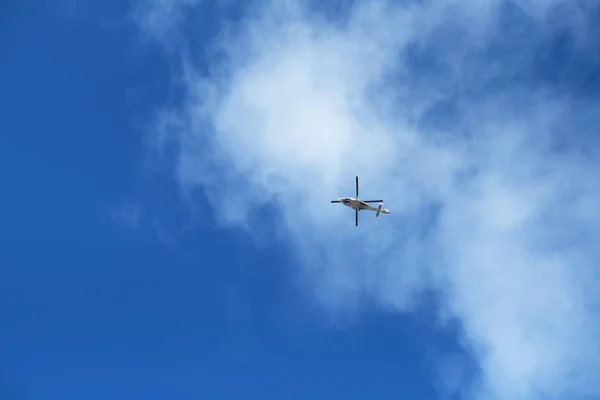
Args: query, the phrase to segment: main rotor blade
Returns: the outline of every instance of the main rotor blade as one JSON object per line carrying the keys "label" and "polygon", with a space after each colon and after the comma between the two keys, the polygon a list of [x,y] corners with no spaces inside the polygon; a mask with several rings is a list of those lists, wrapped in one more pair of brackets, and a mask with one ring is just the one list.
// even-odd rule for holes
{"label": "main rotor blade", "polygon": [[331,201],[331,203],[340,203],[340,201],[338,200],[335,200]]}
{"label": "main rotor blade", "polygon": [[369,203],[380,203],[384,201],[382,200],[361,200],[362,202]]}
{"label": "main rotor blade", "polygon": [[355,226],[358,226],[358,210],[355,210]]}
{"label": "main rotor blade", "polygon": [[359,196],[358,178],[358,176],[356,176],[356,198],[360,197]]}

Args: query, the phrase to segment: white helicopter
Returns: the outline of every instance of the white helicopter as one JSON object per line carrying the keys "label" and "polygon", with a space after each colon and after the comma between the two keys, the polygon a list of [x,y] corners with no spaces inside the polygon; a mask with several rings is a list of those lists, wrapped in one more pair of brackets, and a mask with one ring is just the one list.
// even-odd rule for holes
{"label": "white helicopter", "polygon": [[[336,200],[332,200],[331,203],[341,203],[355,210],[355,226],[358,226],[358,212],[361,210],[367,210],[376,211],[376,217],[378,217],[381,212],[385,214],[390,214],[389,210],[383,208],[383,200],[358,200],[359,195],[358,184],[358,176],[356,176],[356,198],[343,197]],[[380,203],[378,208],[374,208],[367,203]]]}

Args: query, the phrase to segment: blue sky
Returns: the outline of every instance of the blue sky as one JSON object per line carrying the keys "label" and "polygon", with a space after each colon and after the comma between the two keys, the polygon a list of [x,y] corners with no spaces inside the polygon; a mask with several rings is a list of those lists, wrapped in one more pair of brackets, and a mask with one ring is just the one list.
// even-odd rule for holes
{"label": "blue sky", "polygon": [[[97,3],[66,1],[13,2],[2,9],[0,161],[4,174],[0,292],[0,397],[8,399],[133,398],[314,398],[505,399],[592,398],[600,393],[595,373],[600,359],[597,288],[600,181],[597,177],[600,76],[600,55],[597,50],[599,7],[585,2],[534,1],[382,2],[211,2],[175,0]],[[329,204],[329,200],[353,193],[354,175],[361,175],[361,197],[381,196],[392,213],[378,218],[362,212],[360,228],[354,228],[352,212]]]}

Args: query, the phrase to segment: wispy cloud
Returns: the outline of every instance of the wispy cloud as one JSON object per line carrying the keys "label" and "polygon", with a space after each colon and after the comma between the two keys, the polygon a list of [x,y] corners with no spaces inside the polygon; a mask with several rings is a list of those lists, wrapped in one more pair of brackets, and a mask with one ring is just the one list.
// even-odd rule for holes
{"label": "wispy cloud", "polygon": [[[435,289],[443,295],[443,312],[461,321],[466,345],[475,355],[482,372],[477,398],[530,399],[600,394],[596,372],[600,366],[597,261],[600,254],[592,238],[598,236],[600,219],[597,150],[591,136],[600,124],[600,117],[593,111],[598,101],[584,100],[537,77],[543,47],[556,32],[567,32],[574,52],[585,52],[590,44],[585,10],[573,2],[523,0],[510,4],[500,1],[358,2],[342,17],[289,0],[260,3],[247,18],[212,43],[219,56],[209,60],[208,74],[186,56],[181,58],[187,96],[181,107],[166,113],[161,125],[178,146],[177,177],[184,187],[203,187],[224,222],[251,227],[253,210],[276,199],[281,207],[282,232],[293,242],[308,281],[325,309],[347,310],[365,293],[387,307],[409,312],[422,289]],[[349,211],[329,204],[329,200],[353,192],[353,176],[360,175],[362,196],[382,196],[393,213],[377,220],[371,214],[362,216],[362,227],[355,229]],[[153,2],[149,16],[175,12],[184,2]],[[153,18],[149,29],[165,32],[160,18]],[[172,131],[164,121],[178,121]],[[169,36],[155,35],[168,44]]]}
{"label": "wispy cloud", "polygon": [[111,219],[118,224],[130,229],[137,229],[143,216],[143,211],[140,205],[136,203],[125,203],[111,210],[110,210],[109,214]]}
{"label": "wispy cloud", "polygon": [[185,12],[191,8],[199,4],[202,0],[148,0],[134,2],[135,8],[133,15],[137,23],[144,33],[149,35],[154,38],[162,40],[171,40],[174,33],[178,31],[178,26],[185,18]]}

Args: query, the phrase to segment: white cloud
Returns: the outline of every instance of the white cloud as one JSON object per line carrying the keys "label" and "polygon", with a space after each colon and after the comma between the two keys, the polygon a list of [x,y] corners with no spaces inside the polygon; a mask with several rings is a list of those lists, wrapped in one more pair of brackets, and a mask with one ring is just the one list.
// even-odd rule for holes
{"label": "white cloud", "polygon": [[[225,33],[219,43],[225,56],[203,77],[186,56],[183,60],[189,98],[169,119],[179,121],[174,138],[180,147],[176,174],[184,187],[203,187],[223,221],[252,228],[249,217],[258,206],[277,200],[281,208],[281,228],[294,245],[308,283],[326,310],[350,310],[364,292],[385,306],[408,312],[422,289],[433,288],[444,294],[446,313],[462,321],[466,344],[472,348],[483,372],[478,398],[543,399],[600,392],[595,373],[598,369],[597,268],[598,251],[591,237],[598,234],[600,188],[597,162],[575,146],[555,152],[557,138],[569,137],[574,144],[599,123],[591,104],[581,104],[564,93],[538,91],[506,79],[532,66],[534,60],[529,52],[515,52],[504,64],[482,63],[491,42],[516,37],[526,46],[541,38],[553,27],[545,19],[555,11],[556,1],[520,1],[525,17],[537,22],[531,38],[517,36],[518,28],[497,25],[500,2],[458,0],[406,5],[380,2],[356,3],[347,23],[335,24],[291,1],[266,3],[234,33]],[[361,228],[354,228],[352,211],[328,204],[330,199],[353,194],[354,175],[361,176],[361,197],[382,196],[393,213],[376,220],[372,214],[361,213]],[[431,61],[418,68],[411,64],[407,51],[428,47]],[[441,119],[451,121],[438,130],[429,116],[433,106],[441,107]],[[155,4],[150,15],[162,15],[160,5],[171,11],[179,9],[175,1]],[[582,128],[575,119],[581,114],[597,124]],[[576,36],[583,46],[589,38],[575,26]],[[569,19],[551,23],[572,26],[581,13]],[[442,106],[454,94],[454,109]],[[491,90],[491,84],[502,77],[505,83]],[[437,62],[438,71],[428,71]]]}

